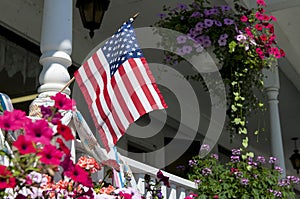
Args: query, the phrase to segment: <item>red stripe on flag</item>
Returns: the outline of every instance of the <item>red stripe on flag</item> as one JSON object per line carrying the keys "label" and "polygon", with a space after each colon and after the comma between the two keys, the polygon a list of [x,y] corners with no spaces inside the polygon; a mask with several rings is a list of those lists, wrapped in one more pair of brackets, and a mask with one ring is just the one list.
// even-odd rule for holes
{"label": "red stripe on flag", "polygon": [[132,67],[133,71],[134,72],[136,77],[144,92],[146,97],[150,104],[153,109],[157,109],[158,107],[158,105],[156,104],[152,94],[149,89],[148,86],[145,81],[144,77],[141,72],[139,67],[135,61],[134,59],[129,59],[128,61]]}
{"label": "red stripe on flag", "polygon": [[[100,94],[102,94],[104,98],[110,112],[106,116],[104,113],[102,108],[101,116],[104,121],[107,125],[113,138],[113,143],[116,144],[118,140],[118,135],[117,137],[116,131],[117,129],[114,129],[109,118],[108,119],[108,115],[112,114],[112,117],[114,120],[118,129],[119,132],[123,135],[125,131],[125,129],[118,115],[118,113],[116,113],[116,109],[113,105],[109,94],[108,89],[107,83],[105,83],[104,86],[103,93],[101,93],[99,89],[99,95],[97,93],[97,98],[96,101],[97,107],[101,107],[101,102],[100,97],[98,97]],[[97,54],[95,53],[92,57],[95,64],[103,80],[103,82],[106,82],[108,81],[106,72],[103,67],[102,63],[101,63]]]}
{"label": "red stripe on flag", "polygon": [[159,89],[153,76],[151,71],[145,58],[143,57],[140,59],[144,66],[149,78],[150,78],[150,79],[152,83],[152,85],[157,93],[164,108],[168,108],[168,106],[165,101]]}
{"label": "red stripe on flag", "polygon": [[125,116],[129,123],[132,123],[134,120],[132,115],[127,105],[121,92],[120,91],[119,87],[116,82],[115,76],[113,76],[111,80],[112,87],[114,91],[116,97]]}
{"label": "red stripe on flag", "polygon": [[[128,93],[131,98],[133,103],[138,111],[140,116],[146,113],[146,112],[143,106],[134,89],[124,69],[124,65],[121,65],[118,69],[118,71],[125,86]],[[133,118],[136,119],[138,118]]]}
{"label": "red stripe on flag", "polygon": [[[77,70],[74,74],[76,80],[81,90],[86,101],[90,112],[95,125],[98,132],[107,151],[108,150],[109,152],[108,140],[105,134],[103,129],[102,128],[99,124],[95,115],[95,113],[92,107],[92,103],[93,103],[90,96],[89,91],[88,91],[86,86],[82,80],[82,78],[78,71]],[[85,68],[89,66],[87,64],[86,67],[81,68],[80,70],[84,69],[84,71],[88,70]],[[90,92],[94,92],[94,89],[93,91]]]}

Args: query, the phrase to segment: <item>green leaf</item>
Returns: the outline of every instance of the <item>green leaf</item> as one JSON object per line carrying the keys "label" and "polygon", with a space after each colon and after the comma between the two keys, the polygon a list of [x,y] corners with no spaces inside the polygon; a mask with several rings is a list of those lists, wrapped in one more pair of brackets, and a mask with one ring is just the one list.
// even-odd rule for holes
{"label": "green leaf", "polygon": [[232,104],[231,108],[234,112],[237,111],[237,108],[233,105]]}
{"label": "green leaf", "polygon": [[231,53],[235,52],[235,48],[237,45],[238,44],[234,41],[231,41],[229,44],[229,52]]}
{"label": "green leaf", "polygon": [[240,118],[235,118],[233,122],[238,125],[239,123],[240,125],[241,119]]}
{"label": "green leaf", "polygon": [[242,142],[242,144],[244,147],[245,148],[249,147],[248,146],[248,137],[245,137]]}

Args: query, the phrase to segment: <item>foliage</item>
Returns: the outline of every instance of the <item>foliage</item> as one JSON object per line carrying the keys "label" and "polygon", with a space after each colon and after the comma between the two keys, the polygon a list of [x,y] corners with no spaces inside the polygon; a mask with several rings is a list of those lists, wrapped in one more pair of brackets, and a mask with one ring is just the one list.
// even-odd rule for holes
{"label": "foliage", "polygon": [[[227,97],[228,107],[227,115],[229,116],[230,121],[228,125],[230,132],[241,134],[246,147],[247,143],[247,117],[251,111],[258,110],[263,110],[264,106],[255,93],[263,90],[263,78],[262,69],[268,69],[275,66],[277,60],[285,55],[284,51],[278,48],[275,40],[276,36],[272,22],[276,21],[275,17],[271,15],[267,15],[264,7],[266,6],[264,0],[257,0],[257,8],[250,10],[244,7],[236,0],[235,1],[235,8],[233,11],[228,5],[218,6],[211,5],[209,0],[194,0],[191,5],[180,4],[175,8],[163,6],[164,13],[160,14],[160,20],[155,23],[156,26],[175,30],[184,34],[175,38],[170,37],[161,31],[157,32],[163,37],[163,41],[160,45],[168,47],[164,49],[174,49],[175,53],[166,52],[166,62],[173,65],[184,60],[182,56],[191,57],[203,53],[212,51],[211,57],[216,57],[221,75],[224,82],[228,89]],[[197,73],[196,77],[190,77],[193,79],[197,79],[201,77]]]}
{"label": "foliage", "polygon": [[[41,106],[41,112],[44,118],[28,118],[23,111],[15,110],[11,112],[5,111],[0,117],[0,128],[4,138],[1,142],[0,155],[1,159],[0,166],[0,198],[16,198],[20,199],[33,198],[78,198],[82,199],[95,198],[100,198],[104,199],[109,198],[136,199],[145,198],[136,189],[129,187],[119,188],[105,182],[106,177],[112,176],[111,172],[108,172],[105,178],[96,183],[92,181],[92,174],[102,169],[105,163],[99,163],[93,158],[84,156],[79,158],[78,162],[75,164],[72,159],[69,149],[65,143],[74,139],[74,135],[69,127],[61,122],[61,120],[66,112],[71,111],[75,108],[75,102],[59,92],[58,93],[50,98],[54,101],[54,106]],[[168,183],[168,178],[159,171],[158,176],[164,183]],[[152,198],[162,198],[162,196],[156,197],[156,193],[152,192]]]}
{"label": "foliage", "polygon": [[214,198],[225,199],[238,198],[242,199],[261,198],[268,199],[285,198],[295,198],[295,194],[292,187],[296,184],[299,184],[300,180],[298,177],[292,176],[288,176],[283,179],[281,175],[282,169],[276,165],[277,159],[271,156],[268,161],[262,156],[254,157],[253,152],[246,155],[241,155],[241,151],[233,148],[232,153],[231,160],[224,165],[220,163],[216,154],[212,154],[203,158],[198,156],[189,161],[189,165],[191,169],[189,173],[189,179],[195,182],[198,186],[198,198],[201,199]]}
{"label": "foliage", "polygon": [[155,199],[163,199],[163,196],[161,190],[161,183],[162,183],[168,187],[170,187],[169,181],[169,177],[162,175],[164,174],[160,171],[158,171],[157,174],[157,179],[153,180],[151,180],[151,176],[147,174],[146,174],[144,178],[145,180],[145,187],[146,191],[150,193],[152,198]]}

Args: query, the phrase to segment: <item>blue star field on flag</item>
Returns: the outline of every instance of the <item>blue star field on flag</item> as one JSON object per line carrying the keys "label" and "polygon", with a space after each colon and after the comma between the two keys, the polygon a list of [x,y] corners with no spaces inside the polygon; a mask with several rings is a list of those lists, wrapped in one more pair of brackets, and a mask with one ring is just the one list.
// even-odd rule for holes
{"label": "blue star field on flag", "polygon": [[105,44],[102,48],[102,50],[110,66],[110,74],[112,77],[117,70],[120,65],[123,63],[130,58],[139,58],[143,57],[143,55],[138,45],[136,37],[133,26],[132,25],[132,20],[129,21],[124,23],[121,27]]}

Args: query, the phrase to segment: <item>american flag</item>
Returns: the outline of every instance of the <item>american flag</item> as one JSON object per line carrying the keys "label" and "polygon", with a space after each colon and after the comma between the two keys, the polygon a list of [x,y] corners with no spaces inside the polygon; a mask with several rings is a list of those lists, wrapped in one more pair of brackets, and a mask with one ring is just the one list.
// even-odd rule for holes
{"label": "american flag", "polygon": [[104,145],[105,149],[109,152],[111,148],[115,145],[125,132],[129,125],[146,113],[155,110],[168,108],[161,94],[145,59],[138,45],[135,33],[132,25],[133,19],[123,24],[119,30],[98,50],[75,72],[74,76],[84,96],[95,125]]}

